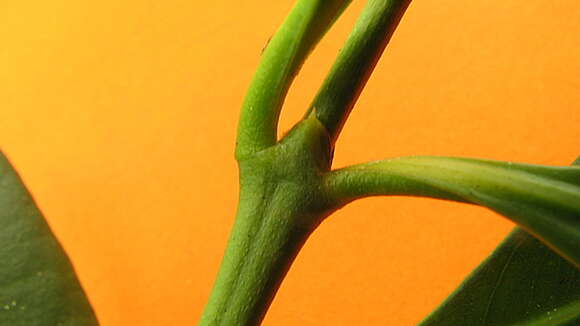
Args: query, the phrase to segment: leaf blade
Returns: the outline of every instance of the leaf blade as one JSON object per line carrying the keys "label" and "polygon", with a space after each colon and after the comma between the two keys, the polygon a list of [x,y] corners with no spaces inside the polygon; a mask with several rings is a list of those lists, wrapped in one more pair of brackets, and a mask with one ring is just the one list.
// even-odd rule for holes
{"label": "leaf blade", "polygon": [[480,325],[482,326],[522,325],[577,325],[580,321],[580,270],[562,258],[542,243],[520,228],[515,228],[499,247],[446,299],[444,303],[418,325],[423,326]]}
{"label": "leaf blade", "polygon": [[0,326],[37,326],[56,325],[79,326],[97,326],[98,322],[82,288],[75,274],[73,266],[60,244],[56,239],[18,175],[11,166],[6,157],[0,151]]}

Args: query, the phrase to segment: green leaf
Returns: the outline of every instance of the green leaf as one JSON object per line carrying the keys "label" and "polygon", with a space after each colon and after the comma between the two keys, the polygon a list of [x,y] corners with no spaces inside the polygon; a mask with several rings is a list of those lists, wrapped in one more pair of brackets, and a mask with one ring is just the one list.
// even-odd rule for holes
{"label": "green leaf", "polygon": [[[556,254],[546,246],[520,228],[515,228],[512,232],[487,260],[478,267],[443,304],[422,322],[420,326],[471,325],[580,325],[580,270]],[[580,157],[572,165],[580,165]]]}
{"label": "green leaf", "polygon": [[332,172],[327,179],[327,186],[334,199],[345,204],[358,198],[375,195],[400,195],[423,196],[460,201],[485,206],[507,217],[541,240],[575,265],[580,267],[580,167],[557,167],[473,159],[437,157],[406,157],[357,165]]}
{"label": "green leaf", "polygon": [[15,171],[13,170],[5,156],[0,151],[0,326],[97,326],[98,322],[81,286],[76,277],[71,263]]}
{"label": "green leaf", "polygon": [[445,326],[468,325],[486,326],[523,325],[545,326],[556,325],[580,325],[580,270],[559,256],[546,246],[520,228],[516,228],[488,259],[481,264],[443,304],[419,325],[424,326]]}

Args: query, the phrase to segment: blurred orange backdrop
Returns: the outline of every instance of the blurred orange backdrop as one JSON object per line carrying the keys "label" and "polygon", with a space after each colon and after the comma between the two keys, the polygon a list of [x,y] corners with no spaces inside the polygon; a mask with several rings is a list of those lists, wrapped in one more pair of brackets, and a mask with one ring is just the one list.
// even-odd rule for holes
{"label": "blurred orange backdrop", "polygon": [[[294,1],[206,1],[184,0],[153,1],[117,0],[87,1],[60,0],[48,1],[1,1],[0,7],[0,146],[20,172],[75,265],[103,326],[195,325],[214,280],[237,205],[237,170],[233,154],[238,109],[263,47],[291,7]],[[408,155],[453,155],[566,166],[580,154],[580,4],[577,0],[442,1],[413,2],[361,97],[337,145],[335,167],[381,158]],[[427,199],[407,198],[374,198],[354,203],[325,221],[304,247],[282,286],[263,325],[413,325],[436,307],[509,231],[513,224],[482,208]],[[304,66],[286,101],[280,132],[287,130],[304,112],[365,2],[355,0]]]}

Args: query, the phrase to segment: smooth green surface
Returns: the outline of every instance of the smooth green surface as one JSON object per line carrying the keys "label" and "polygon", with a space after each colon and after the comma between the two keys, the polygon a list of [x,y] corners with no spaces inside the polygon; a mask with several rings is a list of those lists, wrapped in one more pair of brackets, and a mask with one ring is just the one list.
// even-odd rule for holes
{"label": "smooth green surface", "polygon": [[367,196],[388,195],[400,195],[423,196],[467,202],[487,207],[507,217],[537,237],[571,262],[580,267],[580,166],[556,167],[473,159],[438,157],[405,157],[395,159],[365,163],[332,172],[327,179],[327,188],[334,198],[345,203]]}
{"label": "smooth green surface", "polygon": [[483,262],[441,306],[421,323],[420,326],[447,326],[466,325],[489,326],[526,325],[543,326],[568,325],[566,326],[580,325],[580,270],[559,256],[542,243],[520,228],[516,228],[487,260]]}
{"label": "smooth green surface", "polygon": [[258,325],[261,321],[290,265],[307,238],[325,216],[331,213],[333,205],[322,191],[322,175],[330,169],[329,139],[325,129],[314,117],[303,121],[296,127],[277,145],[267,149],[239,162],[241,189],[237,216],[214,288],[199,325]]}
{"label": "smooth green surface", "polygon": [[341,50],[330,72],[316,96],[307,114],[314,113],[321,122],[327,129],[333,142],[335,141],[380,57],[393,34],[400,20],[411,1],[407,0],[370,0],[364,8],[344,46]]}
{"label": "smooth green surface", "polygon": [[272,146],[276,143],[277,127],[280,111],[290,85],[307,56],[325,33],[346,7],[352,0],[299,0],[296,4],[280,28],[272,38],[262,54],[262,58],[254,76],[243,103],[238,129],[236,152],[236,157],[242,159],[248,155]]}
{"label": "smooth green surface", "polygon": [[16,173],[12,168],[4,155],[0,151],[0,326],[98,326],[96,318],[76,277],[71,263]]}

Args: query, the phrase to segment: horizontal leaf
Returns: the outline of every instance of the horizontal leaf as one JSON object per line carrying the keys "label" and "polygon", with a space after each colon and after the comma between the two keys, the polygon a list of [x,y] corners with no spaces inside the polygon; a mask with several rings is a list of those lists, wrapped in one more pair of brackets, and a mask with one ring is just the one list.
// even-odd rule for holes
{"label": "horizontal leaf", "polygon": [[98,324],[92,309],[75,274],[71,263],[18,176],[4,155],[0,151],[0,326],[94,326]]}
{"label": "horizontal leaf", "polygon": [[327,179],[327,186],[333,198],[343,205],[358,198],[375,195],[405,195],[424,196],[466,202],[487,207],[509,218],[534,235],[571,262],[580,267],[580,167],[556,167],[472,159],[436,157],[407,157],[357,165],[331,172]]}

